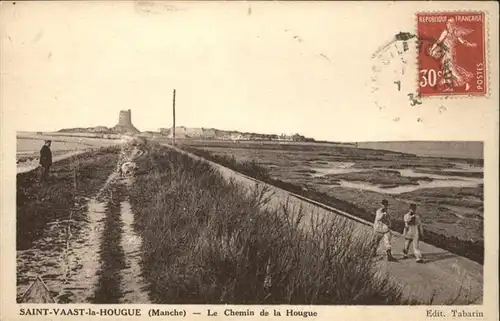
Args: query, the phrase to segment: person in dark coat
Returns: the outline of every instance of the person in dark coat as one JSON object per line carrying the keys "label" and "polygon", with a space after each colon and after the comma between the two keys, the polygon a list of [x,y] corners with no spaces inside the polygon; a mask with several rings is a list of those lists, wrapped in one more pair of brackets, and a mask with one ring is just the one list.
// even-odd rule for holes
{"label": "person in dark coat", "polygon": [[46,181],[48,177],[50,166],[51,168],[52,162],[52,153],[50,148],[51,144],[51,140],[46,140],[40,151],[40,162],[39,162],[42,168],[42,172],[41,179],[42,181]]}

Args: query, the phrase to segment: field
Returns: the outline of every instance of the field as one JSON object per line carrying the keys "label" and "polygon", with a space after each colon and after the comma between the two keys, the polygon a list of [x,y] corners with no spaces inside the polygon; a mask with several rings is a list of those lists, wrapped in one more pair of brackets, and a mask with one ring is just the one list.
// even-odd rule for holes
{"label": "field", "polygon": [[[18,297],[26,290],[34,276],[41,275],[58,302],[70,302],[79,298],[79,293],[65,289],[65,285],[78,282],[78,278],[85,277],[84,272],[92,261],[96,249],[86,245],[85,241],[92,233],[87,226],[96,203],[92,198],[101,187],[114,169],[120,152],[119,148],[101,148],[101,149],[70,157],[54,164],[49,181],[46,185],[38,182],[38,174],[35,170],[17,174],[17,211],[16,228],[17,270]],[[76,292],[86,292],[81,290]]]}
{"label": "field", "polygon": [[[432,294],[422,301],[403,297],[402,288],[376,269],[375,243],[371,239],[361,238],[353,233],[353,223],[345,219],[315,220],[312,234],[305,234],[298,228],[302,215],[291,215],[285,203],[281,210],[266,209],[266,189],[249,190],[234,182],[227,181],[210,165],[153,143],[144,145],[101,148],[55,163],[49,184],[38,184],[35,170],[17,175],[17,276],[19,296],[23,293],[33,275],[41,275],[59,303],[147,303],[346,304],[401,304],[432,303]],[[139,167],[134,177],[121,178],[114,172],[118,158],[136,154],[137,149],[142,151],[135,160]]]}
{"label": "field", "polygon": [[17,132],[17,143],[16,160],[18,173],[34,169],[38,166],[39,152],[44,143],[44,140],[48,139],[52,140],[51,149],[53,155],[53,159],[56,161],[72,155],[76,155],[85,151],[102,147],[111,146],[117,143],[117,140],[72,136],[56,133],[41,133],[39,134],[31,132]]}
{"label": "field", "polygon": [[425,225],[426,240],[430,243],[482,263],[483,259],[483,161],[478,159],[434,157],[420,156],[398,152],[333,145],[258,143],[209,141],[199,142],[185,140],[181,142],[184,148],[239,170],[247,174],[354,214],[369,221],[373,220],[375,211],[383,198],[389,200],[392,213],[397,220],[395,229],[402,231],[402,217],[407,212],[410,203],[416,203]]}

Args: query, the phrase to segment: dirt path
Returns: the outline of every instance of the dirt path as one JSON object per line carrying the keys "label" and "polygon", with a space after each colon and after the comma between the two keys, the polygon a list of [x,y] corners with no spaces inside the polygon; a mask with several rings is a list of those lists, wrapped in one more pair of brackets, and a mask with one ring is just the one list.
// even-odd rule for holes
{"label": "dirt path", "polygon": [[74,237],[70,234],[70,239],[68,247],[69,251],[67,259],[68,263],[67,268],[67,276],[59,295],[55,298],[59,302],[86,302],[93,294],[98,282],[97,272],[100,265],[99,258],[96,254],[99,250],[103,227],[106,208],[106,203],[99,200],[99,195],[106,185],[101,190],[96,197],[89,199],[87,204],[88,208],[86,217],[86,221],[78,238]]}
{"label": "dirt path", "polygon": [[[384,260],[380,260],[377,265],[382,273],[388,272],[393,279],[403,287],[406,295],[427,302],[431,296],[434,296],[433,304],[450,304],[451,300],[455,299],[454,304],[466,304],[472,302],[476,304],[481,304],[483,299],[483,266],[475,262],[426,243],[421,243],[421,250],[428,261],[426,264],[417,264],[413,258],[388,263]],[[308,215],[330,216],[334,215],[349,216],[349,214],[310,200],[251,178],[215,163],[211,162],[167,144],[163,144],[166,146],[197,159],[209,162],[227,179],[232,179],[252,189],[258,184],[266,186],[274,193],[268,206],[278,208],[288,199],[291,210],[301,209]],[[393,238],[393,252],[396,258],[401,259],[401,254],[404,244],[404,239],[397,233]],[[355,217],[351,217],[356,223],[356,228],[360,235],[371,233],[371,222],[367,222]],[[384,251],[381,245],[378,251],[381,255]],[[305,217],[303,222],[309,222],[309,218]]]}
{"label": "dirt path", "polygon": [[121,245],[125,255],[125,269],[121,270],[121,287],[123,296],[119,303],[150,303],[146,288],[147,285],[142,276],[141,263],[141,249],[142,241],[141,237],[136,234],[133,228],[134,216],[129,201],[127,199],[121,203],[121,220],[123,224],[123,229],[121,241]]}
{"label": "dirt path", "polygon": [[[107,288],[103,290],[102,278],[105,273],[110,273],[115,275],[118,299],[119,303],[150,303],[146,285],[141,275],[141,262],[140,249],[142,241],[133,229],[134,217],[128,198],[127,188],[133,185],[133,178],[122,179],[117,172],[113,172],[95,195],[86,199],[86,209],[80,208],[74,208],[68,209],[68,219],[48,223],[42,238],[35,242],[31,249],[17,252],[17,265],[18,293],[22,294],[29,286],[31,282],[37,275],[41,276],[54,297],[58,303],[105,303],[97,301],[109,292]],[[110,202],[118,202],[119,210],[118,220],[113,221],[112,232],[118,230],[118,244],[108,244],[104,241],[108,236],[110,228],[110,215],[114,205]],[[118,253],[123,253],[123,257],[106,257],[103,252],[108,252],[113,245],[118,245]],[[133,149],[131,156],[127,158],[132,160],[144,154],[141,150]],[[105,263],[118,268],[114,271],[107,271]],[[123,266],[119,265],[116,261],[124,262]],[[122,228],[115,229],[115,225]],[[110,298],[104,298],[105,302]]]}
{"label": "dirt path", "polygon": [[18,293],[22,293],[30,285],[29,281],[40,275],[51,291],[52,296],[59,302],[63,303],[74,302],[84,302],[90,296],[97,281],[96,272],[99,266],[96,255],[98,251],[102,228],[102,220],[105,214],[106,204],[98,200],[98,196],[87,200],[87,207],[86,211],[80,208],[73,208],[68,210],[68,220],[59,220],[49,223],[43,233],[44,237],[34,242],[31,249],[17,252],[17,260],[18,270],[17,274],[18,284]]}
{"label": "dirt path", "polygon": [[[135,231],[133,227],[135,220],[135,215],[133,212],[127,194],[124,199],[120,204],[120,217],[122,225],[122,235],[120,243],[124,253],[125,259],[125,268],[120,271],[121,275],[121,289],[123,295],[119,303],[150,303],[147,288],[147,284],[142,275],[142,261],[141,253],[142,239]],[[121,179],[120,183],[124,185],[127,189],[131,188],[135,183],[134,176]],[[130,159],[135,159],[143,155],[144,151],[134,150]]]}
{"label": "dirt path", "polygon": [[[135,180],[133,176],[121,177],[115,172],[116,178],[113,182],[113,190],[122,194],[118,196],[120,213],[119,217],[121,229],[121,234],[119,237],[119,246],[123,255],[123,265],[118,272],[117,280],[119,281],[119,291],[121,295],[116,303],[124,303],[145,304],[150,303],[149,294],[147,288],[147,284],[142,276],[141,247],[142,243],[142,239],[135,231],[133,226],[135,221],[133,212],[129,200],[128,190],[133,187]],[[148,155],[144,151],[135,147],[131,151],[122,155],[122,161],[135,161],[137,158]]]}

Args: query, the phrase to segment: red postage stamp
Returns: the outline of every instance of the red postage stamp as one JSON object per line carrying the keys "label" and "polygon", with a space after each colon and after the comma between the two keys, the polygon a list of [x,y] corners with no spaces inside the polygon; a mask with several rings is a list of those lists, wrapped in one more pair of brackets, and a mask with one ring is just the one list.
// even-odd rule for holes
{"label": "red postage stamp", "polygon": [[487,82],[485,46],[485,17],[483,12],[444,12],[440,13],[417,13],[417,35],[419,43],[418,60],[418,69],[419,75],[418,86],[420,96],[467,95],[485,95],[487,91]]}

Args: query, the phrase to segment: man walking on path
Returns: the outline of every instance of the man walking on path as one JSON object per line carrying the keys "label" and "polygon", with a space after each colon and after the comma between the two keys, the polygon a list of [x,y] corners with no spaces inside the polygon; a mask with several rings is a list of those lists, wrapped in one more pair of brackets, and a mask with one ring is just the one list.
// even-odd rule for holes
{"label": "man walking on path", "polygon": [[403,233],[405,240],[405,246],[403,252],[404,258],[408,258],[409,247],[413,241],[413,250],[417,263],[423,263],[423,260],[421,252],[419,248],[419,244],[420,238],[423,234],[423,230],[420,218],[416,211],[416,204],[410,204],[410,211],[404,215],[404,219],[405,227]]}
{"label": "man walking on path", "polygon": [[41,181],[46,181],[48,177],[50,166],[51,168],[52,162],[52,153],[50,149],[51,144],[51,140],[46,140],[40,151],[40,160],[39,162],[42,167],[42,170]]}
{"label": "man walking on path", "polygon": [[397,261],[392,255],[392,243],[391,222],[391,218],[387,211],[388,209],[388,202],[385,198],[382,202],[382,207],[376,211],[376,217],[374,223],[374,231],[376,232],[378,240],[377,244],[379,244],[382,239],[386,250],[387,256],[387,261]]}

